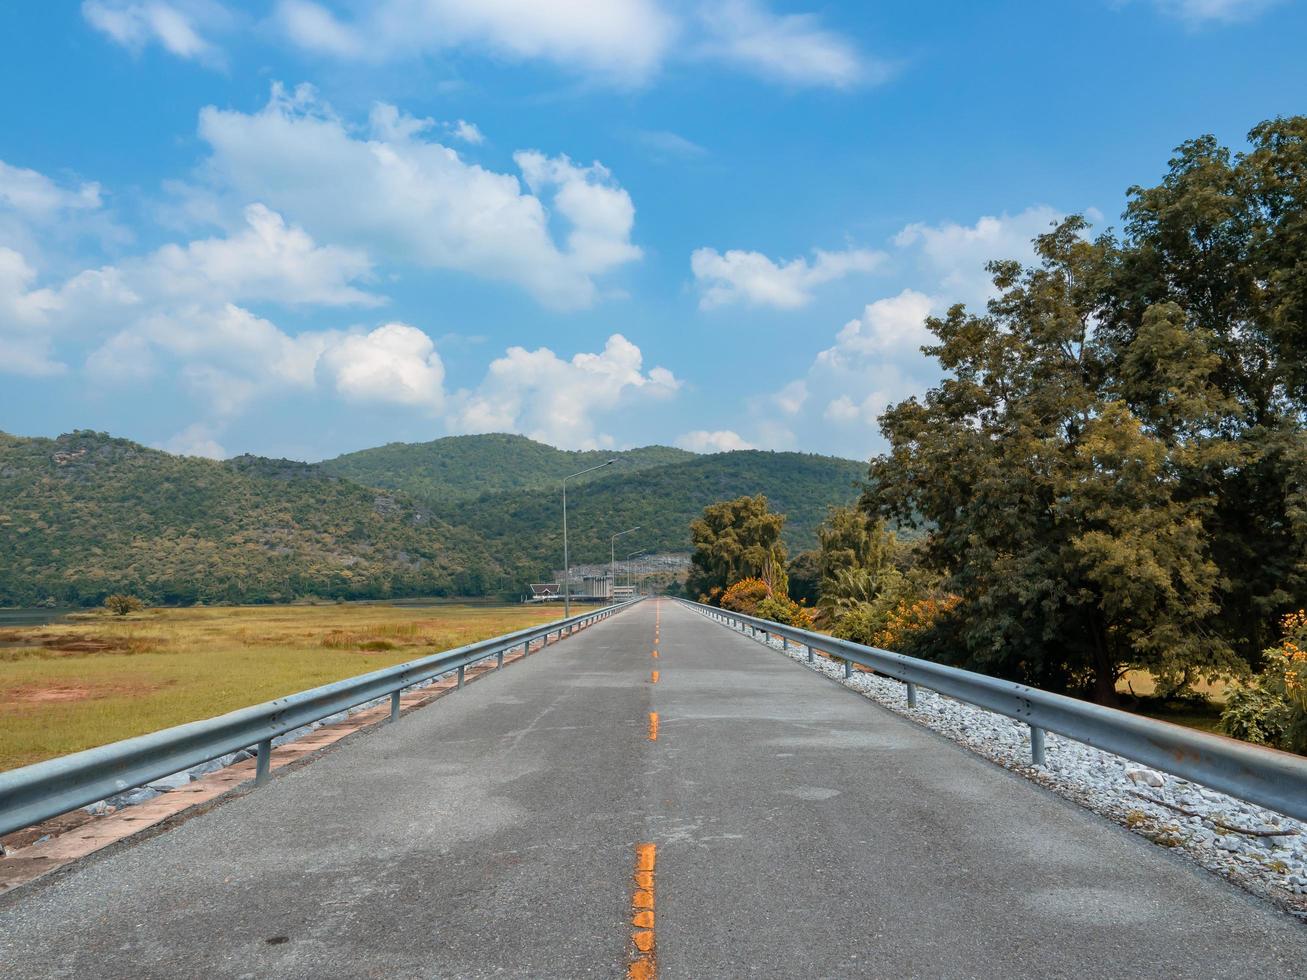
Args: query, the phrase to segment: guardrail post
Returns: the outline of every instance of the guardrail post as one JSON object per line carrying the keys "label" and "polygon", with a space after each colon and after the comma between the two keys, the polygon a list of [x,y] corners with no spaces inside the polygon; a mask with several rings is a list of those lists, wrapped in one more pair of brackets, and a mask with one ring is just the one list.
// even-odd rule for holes
{"label": "guardrail post", "polygon": [[399,720],[401,707],[400,696],[401,692],[397,690],[391,693],[390,714],[390,721],[395,722]]}
{"label": "guardrail post", "polygon": [[459,666],[457,669],[457,689],[461,689],[464,687],[465,679],[465,666]]}
{"label": "guardrail post", "polygon": [[806,648],[807,652],[807,660],[810,664],[815,662],[815,655],[814,650],[809,644]]}
{"label": "guardrail post", "polygon": [[844,661],[844,678],[847,679],[851,678],[853,665],[852,661],[846,658]]}
{"label": "guardrail post", "polygon": [[504,662],[505,652],[504,650],[500,650],[497,655],[497,665],[496,669],[502,669]]}
{"label": "guardrail post", "polygon": [[1030,726],[1031,742],[1031,756],[1033,765],[1042,767],[1045,763],[1045,733],[1043,729],[1032,725]]}
{"label": "guardrail post", "polygon": [[256,753],[256,766],[255,785],[260,786],[266,783],[270,777],[270,759],[272,748],[271,738],[258,742]]}
{"label": "guardrail post", "polygon": [[908,707],[917,707],[917,688],[915,683],[911,682],[906,683],[907,693],[907,701]]}

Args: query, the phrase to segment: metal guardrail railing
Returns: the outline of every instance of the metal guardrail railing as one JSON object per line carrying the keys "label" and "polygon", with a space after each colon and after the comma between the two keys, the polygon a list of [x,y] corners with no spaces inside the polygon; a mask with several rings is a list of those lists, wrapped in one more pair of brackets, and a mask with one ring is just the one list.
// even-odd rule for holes
{"label": "metal guardrail railing", "polygon": [[907,705],[915,705],[918,685],[1030,725],[1032,762],[1044,765],[1044,734],[1046,730],[1307,822],[1307,758],[1086,702],[1012,682],[681,599],[686,606],[725,625],[750,634],[781,637],[783,647],[793,642],[806,649],[810,663],[818,650],[844,659],[844,677],[850,677],[855,663],[906,683]]}
{"label": "metal guardrail railing", "polygon": [[240,750],[257,747],[256,786],[268,780],[273,739],[354,707],[390,696],[391,722],[399,719],[401,690],[456,671],[459,689],[464,685],[465,668],[493,656],[502,669],[505,654],[518,646],[528,655],[534,642],[547,646],[552,635],[560,639],[641,601],[636,599],[482,641],[224,714],[0,773],[0,835],[8,833]]}

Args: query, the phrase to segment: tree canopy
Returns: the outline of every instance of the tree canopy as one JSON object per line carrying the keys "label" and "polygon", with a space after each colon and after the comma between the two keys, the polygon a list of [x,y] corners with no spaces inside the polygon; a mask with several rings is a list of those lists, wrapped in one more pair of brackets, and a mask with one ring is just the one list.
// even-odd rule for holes
{"label": "tree canopy", "polygon": [[714,598],[735,583],[747,578],[756,578],[765,582],[769,590],[786,596],[785,567],[786,550],[780,538],[786,516],[770,509],[767,498],[760,494],[710,504],[690,526],[693,545],[692,570],[686,585],[690,596]]}
{"label": "tree canopy", "polygon": [[1277,621],[1303,593],[1307,562],[1307,439],[1304,435],[1307,352],[1307,117],[1265,122],[1250,133],[1250,151],[1233,155],[1208,136],[1182,145],[1158,187],[1131,189],[1123,234],[1090,238],[1083,217],[1067,218],[1037,240],[1037,265],[998,260],[989,266],[998,295],[979,316],[958,305],[927,323],[937,342],[924,349],[945,371],[944,381],[923,396],[892,406],[881,419],[890,452],[872,461],[863,511],[925,530],[924,561],[959,600],[931,626],[929,642],[941,657],[1057,690],[1088,691],[1109,702],[1122,670],[1146,667],[1166,685],[1180,686],[1197,676],[1236,672],[1259,655]]}

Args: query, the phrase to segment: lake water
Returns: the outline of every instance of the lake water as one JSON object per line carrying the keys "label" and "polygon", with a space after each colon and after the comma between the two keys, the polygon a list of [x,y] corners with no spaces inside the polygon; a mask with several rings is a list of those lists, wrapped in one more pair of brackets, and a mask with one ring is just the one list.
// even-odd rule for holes
{"label": "lake water", "polygon": [[75,607],[39,608],[0,608],[0,628],[40,626],[65,621],[71,613],[83,611]]}

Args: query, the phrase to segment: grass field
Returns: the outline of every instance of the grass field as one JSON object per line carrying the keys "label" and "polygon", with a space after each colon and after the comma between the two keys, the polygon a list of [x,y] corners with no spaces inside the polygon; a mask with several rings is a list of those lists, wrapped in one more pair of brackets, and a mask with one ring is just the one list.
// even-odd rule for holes
{"label": "grass field", "polygon": [[48,626],[0,629],[0,771],[231,710],[560,617],[562,609],[536,606],[444,603],[421,606],[351,603],[347,604],[155,609],[120,617],[99,611],[76,615],[70,621]]}

